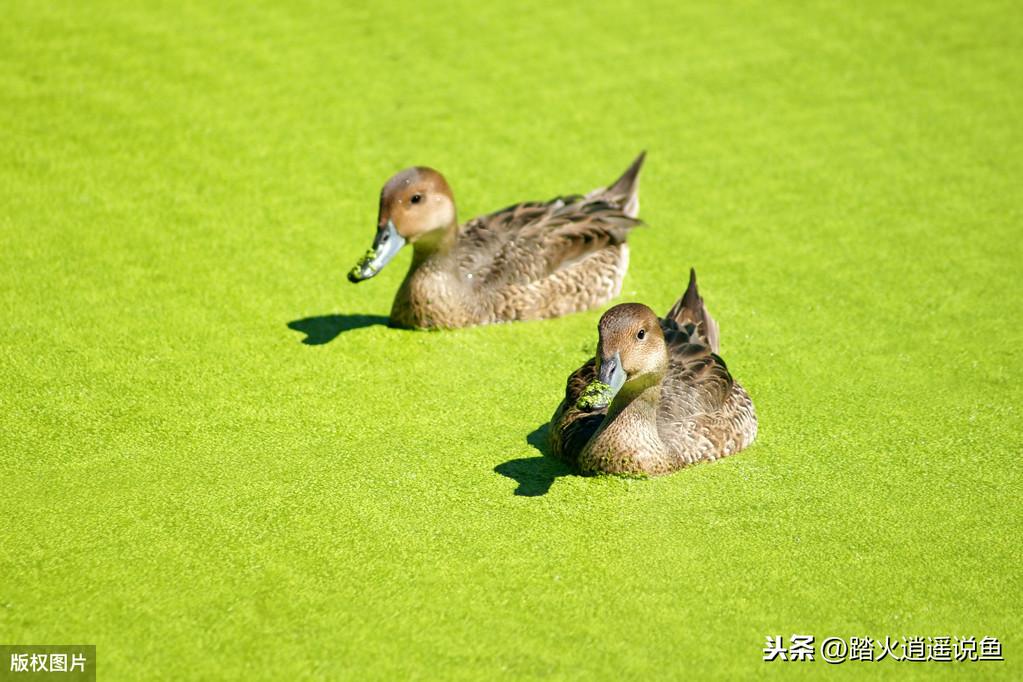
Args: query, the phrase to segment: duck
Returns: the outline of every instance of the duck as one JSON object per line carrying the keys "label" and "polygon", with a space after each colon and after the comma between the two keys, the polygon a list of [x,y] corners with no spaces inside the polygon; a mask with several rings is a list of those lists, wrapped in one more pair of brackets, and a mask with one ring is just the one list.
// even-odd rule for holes
{"label": "duck", "polygon": [[375,237],[371,248],[348,273],[348,280],[356,284],[377,275],[407,244],[413,248],[412,262],[394,298],[388,322],[393,327],[429,329],[464,327],[511,321],[552,318],[601,306],[619,294],[629,261],[628,234],[639,225],[639,176],[646,155],[643,151],[616,182],[583,195],[560,196],[545,202],[523,202],[473,219],[459,227],[453,193],[444,176],[432,168],[419,166],[402,170],[387,181],[381,191]]}
{"label": "duck", "polygon": [[606,474],[643,477],[665,475],[699,462],[713,461],[737,453],[750,445],[756,438],[758,423],[754,405],[747,391],[734,379],[719,354],[720,330],[699,293],[695,270],[691,269],[687,289],[663,318],[646,305],[626,302],[608,309],[599,319],[597,353],[568,377],[564,398],[556,409],[548,428],[552,453],[578,468],[584,474]]}

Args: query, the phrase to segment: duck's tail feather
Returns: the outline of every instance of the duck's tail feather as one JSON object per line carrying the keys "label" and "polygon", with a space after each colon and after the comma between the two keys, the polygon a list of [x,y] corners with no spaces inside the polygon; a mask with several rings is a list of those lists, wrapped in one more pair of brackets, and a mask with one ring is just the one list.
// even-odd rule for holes
{"label": "duck's tail feather", "polygon": [[642,151],[618,180],[604,190],[603,195],[621,206],[624,213],[631,218],[637,218],[639,211],[639,177],[645,158],[646,152]]}
{"label": "duck's tail feather", "polygon": [[689,282],[686,290],[682,297],[672,306],[667,315],[667,319],[674,321],[679,327],[685,329],[688,325],[699,341],[705,344],[715,353],[719,352],[719,326],[708,311],[698,290],[695,269],[691,268]]}

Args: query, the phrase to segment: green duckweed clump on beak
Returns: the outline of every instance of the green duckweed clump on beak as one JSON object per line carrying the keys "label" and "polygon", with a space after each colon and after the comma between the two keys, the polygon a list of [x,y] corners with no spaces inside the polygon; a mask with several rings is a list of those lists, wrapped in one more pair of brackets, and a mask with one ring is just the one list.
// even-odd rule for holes
{"label": "green duckweed clump on beak", "polygon": [[368,269],[373,260],[376,258],[376,251],[374,248],[370,248],[358,261],[351,271],[349,275],[350,278],[357,278],[362,276],[364,270]]}
{"label": "green duckweed clump on beak", "polygon": [[586,410],[590,410],[605,406],[610,402],[612,395],[612,389],[610,385],[598,380],[593,380],[584,390],[579,397],[576,404],[578,409]]}

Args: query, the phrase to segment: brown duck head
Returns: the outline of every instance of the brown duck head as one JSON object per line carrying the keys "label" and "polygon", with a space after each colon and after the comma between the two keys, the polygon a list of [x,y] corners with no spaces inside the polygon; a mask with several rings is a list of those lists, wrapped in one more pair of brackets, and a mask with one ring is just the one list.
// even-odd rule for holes
{"label": "brown duck head", "polygon": [[598,323],[599,341],[597,350],[598,370],[597,377],[583,392],[579,400],[579,407],[583,409],[594,409],[606,407],[627,382],[643,377],[659,377],[667,369],[668,357],[664,335],[657,315],[647,306],[635,303],[628,303],[615,306],[605,312]]}
{"label": "brown duck head", "polygon": [[386,183],[381,192],[376,232],[372,247],[348,274],[349,281],[358,282],[372,277],[393,259],[405,244],[410,243],[421,253],[428,254],[440,249],[452,239],[457,228],[455,205],[451,190],[443,176],[435,170],[425,167],[414,167],[399,172]]}

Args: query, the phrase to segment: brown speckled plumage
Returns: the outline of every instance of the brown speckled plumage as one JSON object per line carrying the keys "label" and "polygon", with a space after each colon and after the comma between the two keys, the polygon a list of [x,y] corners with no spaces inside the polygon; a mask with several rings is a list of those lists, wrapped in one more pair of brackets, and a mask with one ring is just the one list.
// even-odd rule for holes
{"label": "brown speckled plumage", "polygon": [[[550,430],[553,452],[588,473],[607,473],[633,475],[663,475],[700,461],[711,461],[738,452],[753,442],[757,431],[757,419],[751,399],[744,389],[733,379],[722,359],[711,349],[719,343],[717,325],[706,310],[696,288],[694,272],[686,293],[665,318],[658,319],[647,307],[629,303],[611,309],[601,320],[601,347],[596,358],[591,359],[569,377],[564,398],[552,418]],[[579,409],[576,404],[582,391],[596,378],[602,351],[607,358],[610,342],[620,352],[623,343],[641,346],[633,335],[636,329],[656,325],[661,333],[648,334],[649,350],[643,350],[644,367],[631,374],[608,406],[592,410]]]}
{"label": "brown speckled plumage", "polygon": [[619,294],[628,263],[627,234],[638,225],[638,177],[644,158],[642,154],[616,183],[584,195],[561,197],[545,202],[522,203],[472,220],[458,229],[453,210],[438,222],[451,221],[439,226],[423,219],[421,227],[414,224],[415,209],[405,209],[412,218],[391,207],[402,203],[400,191],[451,195],[439,173],[427,169],[411,169],[391,180],[383,191],[379,224],[381,231],[388,221],[395,221],[397,232],[413,244],[415,251],[411,265],[396,295],[390,315],[392,325],[417,328],[450,328],[510,321],[555,317],[599,306]]}

